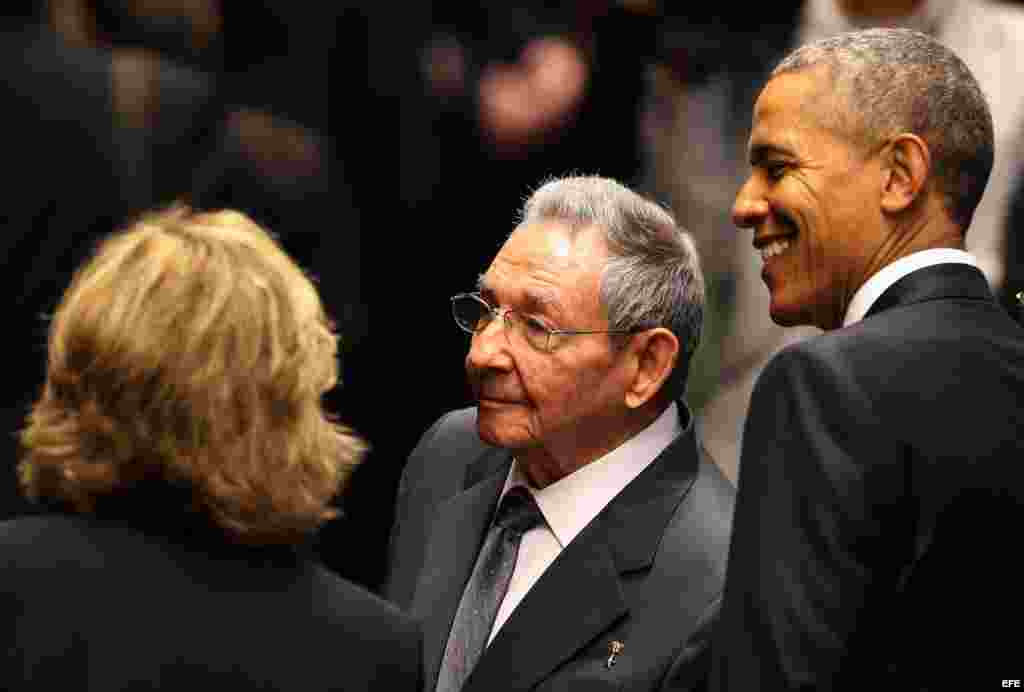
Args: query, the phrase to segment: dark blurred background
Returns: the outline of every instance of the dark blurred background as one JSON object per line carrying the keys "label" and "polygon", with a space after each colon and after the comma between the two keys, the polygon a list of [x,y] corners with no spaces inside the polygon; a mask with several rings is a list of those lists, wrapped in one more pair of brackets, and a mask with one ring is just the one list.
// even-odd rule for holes
{"label": "dark blurred background", "polygon": [[[406,456],[426,427],[446,410],[471,404],[461,368],[468,341],[449,318],[448,296],[470,288],[514,226],[519,203],[546,177],[574,172],[601,174],[623,180],[673,207],[698,238],[716,303],[690,395],[697,410],[713,404],[721,378],[754,362],[728,362],[727,339],[745,339],[743,310],[734,305],[742,272],[732,264],[737,245],[727,218],[754,98],[770,66],[794,43],[807,19],[805,2],[787,0],[759,9],[731,0],[694,8],[688,3],[592,0],[557,2],[285,2],[281,0],[22,0],[7,3],[0,25],[1,98],[7,143],[2,217],[3,283],[14,309],[7,339],[9,385],[4,388],[0,518],[36,511],[15,493],[16,432],[44,377],[46,320],[62,291],[97,239],[149,208],[184,199],[197,208],[237,207],[270,229],[316,281],[344,339],[344,385],[331,393],[329,405],[371,442],[372,450],[340,502],[346,514],[323,530],[316,546],[328,567],[373,589],[382,579],[394,491]],[[997,286],[1008,308],[1024,280],[1021,242],[1004,243],[1005,276]],[[725,449],[722,466],[737,472]],[[1006,130],[1024,135],[1016,119]]]}

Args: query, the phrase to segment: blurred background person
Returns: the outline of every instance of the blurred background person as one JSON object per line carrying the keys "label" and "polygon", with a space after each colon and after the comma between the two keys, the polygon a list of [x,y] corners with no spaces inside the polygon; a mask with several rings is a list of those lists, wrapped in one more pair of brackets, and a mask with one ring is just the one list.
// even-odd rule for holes
{"label": "blurred background person", "polygon": [[764,12],[760,32],[734,31],[740,14],[723,14],[719,26],[720,61],[707,60],[716,52],[694,50],[692,23],[681,22],[663,31],[665,59],[649,72],[642,131],[646,154],[646,180],[653,193],[668,201],[697,240],[708,276],[708,327],[692,380],[691,401],[701,415],[704,437],[712,453],[734,481],[738,474],[738,451],[753,384],[770,357],[784,346],[820,332],[812,326],[785,330],[771,322],[763,306],[769,298],[760,277],[761,261],[731,225],[729,208],[748,168],[746,146],[757,85],[764,83],[766,70],[794,46],[848,30],[878,26],[900,26],[928,32],[960,55],[976,76],[990,102],[995,125],[996,158],[990,182],[976,214],[966,248],[976,256],[994,292],[999,293],[1005,282],[1009,246],[1006,220],[1013,188],[1024,163],[1024,91],[1019,82],[1019,65],[1024,59],[1024,10],[1018,6],[984,0],[796,0]]}
{"label": "blurred background person", "polygon": [[20,436],[27,452],[18,469],[26,494],[52,512],[0,523],[0,652],[0,686],[7,690],[114,689],[328,690],[418,690],[420,645],[418,627],[395,608],[310,561],[305,548],[312,533],[336,513],[330,503],[361,457],[364,445],[350,430],[330,420],[320,399],[338,380],[337,339],[312,283],[264,230],[237,211],[197,214],[178,208],[146,217],[102,242],[66,291],[51,322],[46,383]]}
{"label": "blurred background person", "polygon": [[0,285],[8,298],[7,323],[12,335],[5,349],[10,362],[0,408],[0,519],[34,510],[15,492],[16,434],[45,374],[46,328],[39,316],[52,311],[74,270],[88,254],[97,239],[145,206],[128,183],[131,174],[118,157],[126,143],[116,122],[110,57],[98,49],[66,42],[52,29],[43,2],[13,2],[12,12],[0,20],[0,73],[4,87],[0,94],[7,153],[0,253],[4,263]]}
{"label": "blurred background person", "polygon": [[[12,368],[0,407],[0,450],[8,461],[0,465],[0,519],[42,511],[19,496],[15,479],[16,435],[44,376],[46,326],[43,317],[52,313],[73,272],[108,229],[122,226],[141,211],[184,198],[196,209],[236,208],[273,230],[286,250],[315,275],[323,302],[341,328],[347,390],[328,393],[329,406],[359,425],[367,397],[356,396],[362,379],[354,377],[367,330],[367,310],[362,297],[360,221],[330,130],[327,74],[335,61],[358,79],[352,93],[358,100],[366,91],[366,40],[355,4],[322,6],[208,0],[157,2],[143,0],[19,0],[0,19],[0,66],[5,87],[0,96],[10,140],[2,249],[6,263],[1,280],[12,298],[10,355],[18,367]],[[331,566],[363,581],[372,581],[373,561],[339,560]],[[336,531],[349,522],[333,520],[325,533]],[[361,534],[345,531],[347,541]]]}

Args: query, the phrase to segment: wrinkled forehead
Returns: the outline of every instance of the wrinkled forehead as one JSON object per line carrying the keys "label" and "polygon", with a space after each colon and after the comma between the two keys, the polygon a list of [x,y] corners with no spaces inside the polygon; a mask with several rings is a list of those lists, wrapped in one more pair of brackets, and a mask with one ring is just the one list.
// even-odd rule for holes
{"label": "wrinkled forehead", "polygon": [[522,225],[514,230],[498,253],[499,258],[528,258],[539,264],[548,264],[554,267],[570,267],[577,263],[576,256],[577,235],[569,225],[556,221],[547,220]]}
{"label": "wrinkled forehead", "polygon": [[569,224],[556,220],[544,220],[519,226],[508,238],[496,256],[492,266],[497,263],[510,264],[523,270],[542,269],[553,272],[600,272],[608,260],[608,249],[603,234],[594,226],[573,229]]}
{"label": "wrinkled forehead", "polygon": [[784,72],[770,78],[762,88],[755,104],[753,116],[755,121],[763,118],[780,114],[787,115],[819,110],[823,107],[828,108],[837,107],[837,95],[828,65],[817,65],[807,68]]}
{"label": "wrinkled forehead", "polygon": [[827,64],[818,64],[810,67],[784,72],[771,78],[762,89],[755,104],[752,120],[751,145],[760,137],[784,130],[822,130],[849,142],[859,142],[863,129],[862,118],[856,114],[841,84],[834,80],[832,67]]}
{"label": "wrinkled forehead", "polygon": [[581,303],[596,295],[603,270],[608,258],[607,248],[600,230],[590,228],[574,231],[566,224],[556,221],[542,221],[521,226],[512,233],[480,279],[480,288],[497,294],[502,299],[544,304],[565,303]]}

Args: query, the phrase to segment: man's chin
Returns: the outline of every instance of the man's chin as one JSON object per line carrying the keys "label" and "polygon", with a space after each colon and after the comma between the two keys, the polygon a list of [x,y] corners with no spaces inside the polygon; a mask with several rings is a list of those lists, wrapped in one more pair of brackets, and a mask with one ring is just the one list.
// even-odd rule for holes
{"label": "man's chin", "polygon": [[769,309],[770,316],[773,322],[782,327],[792,327],[810,324],[811,322],[809,315],[798,306],[791,305],[778,299],[772,294]]}
{"label": "man's chin", "polygon": [[776,300],[773,296],[769,309],[769,313],[773,322],[780,326],[785,327],[811,326],[828,331],[842,326],[842,313],[832,309],[828,305],[822,306],[805,302],[800,304],[788,303]]}
{"label": "man's chin", "polygon": [[478,434],[482,441],[493,446],[508,449],[520,449],[533,446],[534,442],[528,432],[528,428],[522,422],[511,420],[481,406],[478,410],[477,428]]}
{"label": "man's chin", "polygon": [[801,320],[798,314],[789,312],[782,310],[770,309],[770,316],[773,322],[778,325],[784,327],[791,327],[798,326],[805,323],[805,322]]}

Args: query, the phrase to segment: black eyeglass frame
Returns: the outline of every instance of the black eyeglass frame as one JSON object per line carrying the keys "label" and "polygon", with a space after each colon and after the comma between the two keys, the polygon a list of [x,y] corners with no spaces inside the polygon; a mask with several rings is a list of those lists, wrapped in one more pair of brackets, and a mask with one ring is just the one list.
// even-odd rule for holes
{"label": "black eyeglass frame", "polygon": [[[622,335],[636,333],[636,330],[587,330],[551,329],[539,321],[523,315],[517,311],[509,308],[503,309],[493,306],[477,292],[458,293],[450,298],[453,318],[459,328],[470,334],[475,334],[481,331],[496,318],[502,319],[506,330],[516,329],[513,323],[509,321],[508,315],[512,314],[520,318],[522,324],[527,328],[533,327],[546,333],[544,348],[540,347],[532,341],[525,331],[522,332],[523,338],[529,345],[543,352],[549,353],[553,350],[551,344],[552,336],[567,336],[597,334],[618,334]],[[456,302],[470,298],[482,306],[492,317],[485,323],[475,329],[464,323],[459,318],[456,311]]]}

